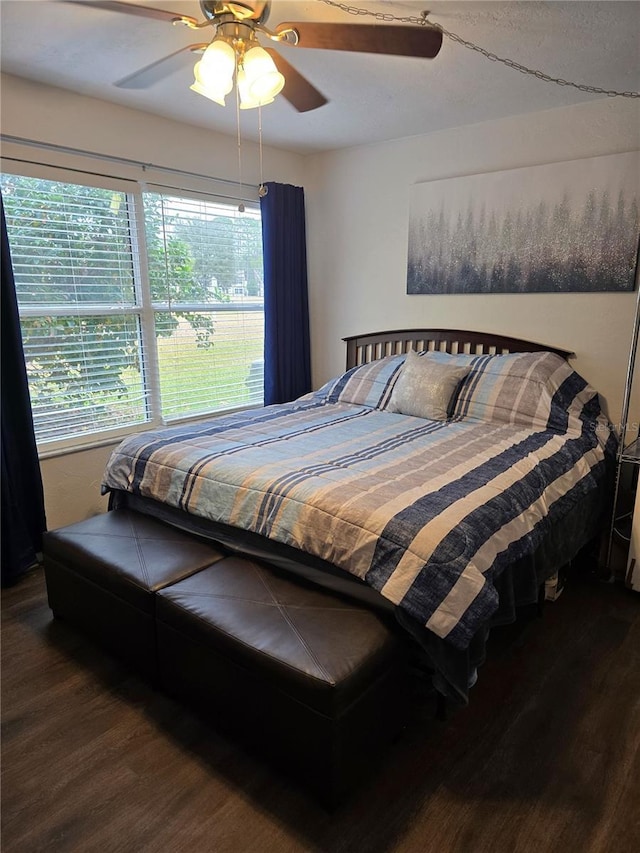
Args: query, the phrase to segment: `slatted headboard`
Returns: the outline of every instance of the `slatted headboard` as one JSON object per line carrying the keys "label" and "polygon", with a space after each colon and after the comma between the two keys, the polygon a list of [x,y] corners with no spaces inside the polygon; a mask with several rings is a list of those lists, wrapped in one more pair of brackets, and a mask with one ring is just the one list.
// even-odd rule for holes
{"label": "slatted headboard", "polygon": [[368,333],[344,338],[347,345],[346,369],[390,355],[402,354],[411,349],[418,351],[440,351],[454,354],[458,353],[473,354],[497,354],[548,351],[553,352],[567,359],[573,356],[572,352],[555,347],[491,333],[445,329],[411,329]]}

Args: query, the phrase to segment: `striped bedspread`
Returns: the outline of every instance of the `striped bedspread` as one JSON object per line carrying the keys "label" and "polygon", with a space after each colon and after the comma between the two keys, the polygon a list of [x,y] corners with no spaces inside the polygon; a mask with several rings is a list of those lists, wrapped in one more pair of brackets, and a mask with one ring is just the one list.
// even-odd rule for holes
{"label": "striped bedspread", "polygon": [[534,549],[550,525],[562,518],[588,491],[599,487],[604,476],[606,431],[602,427],[598,398],[578,375],[568,369],[555,399],[566,412],[561,432],[557,427],[558,412],[554,412],[553,428],[535,429],[515,423],[461,418],[446,422],[426,420],[347,402],[331,402],[325,391],[293,403],[233,415],[197,424],[148,432],[129,437],[114,451],[105,475],[104,488],[130,491],[208,519],[253,531],[322,558],[359,577],[436,634],[462,649],[498,606],[493,580],[504,567]]}

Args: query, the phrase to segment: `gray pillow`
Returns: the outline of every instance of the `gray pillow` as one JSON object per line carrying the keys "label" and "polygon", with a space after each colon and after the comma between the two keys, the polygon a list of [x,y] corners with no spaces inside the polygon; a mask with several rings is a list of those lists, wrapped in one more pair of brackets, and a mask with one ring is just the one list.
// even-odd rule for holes
{"label": "gray pillow", "polygon": [[420,355],[413,351],[409,351],[392,393],[389,407],[390,411],[433,420],[446,420],[452,399],[461,380],[465,378],[472,368],[468,365],[443,364],[441,353],[436,360],[427,353]]}

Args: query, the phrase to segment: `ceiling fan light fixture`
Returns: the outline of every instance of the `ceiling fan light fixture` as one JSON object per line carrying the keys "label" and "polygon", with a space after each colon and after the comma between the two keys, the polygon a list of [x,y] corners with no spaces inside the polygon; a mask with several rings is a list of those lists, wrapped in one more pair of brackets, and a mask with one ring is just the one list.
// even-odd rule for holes
{"label": "ceiling fan light fixture", "polygon": [[285,84],[285,78],[277,69],[273,60],[265,50],[258,45],[246,51],[243,60],[243,66],[248,99],[262,105],[271,101],[283,88]]}
{"label": "ceiling fan light fixture", "polygon": [[212,78],[221,79],[232,78],[235,71],[236,57],[235,51],[232,45],[225,40],[220,38],[215,38],[208,46],[204,52],[200,61],[201,65],[201,73],[206,84]]}
{"label": "ceiling fan light fixture", "polygon": [[207,75],[208,79],[202,73],[202,61],[199,61],[194,68],[194,82],[189,88],[195,92],[206,97],[222,106],[225,106],[225,95],[229,94],[233,86],[233,76],[226,78],[222,77],[216,80],[212,75]]}
{"label": "ceiling fan light fixture", "polygon": [[237,83],[240,100],[240,109],[245,110],[259,107],[273,102],[274,97],[259,99],[255,98],[250,92],[246,73],[243,68],[239,68],[237,75]]}

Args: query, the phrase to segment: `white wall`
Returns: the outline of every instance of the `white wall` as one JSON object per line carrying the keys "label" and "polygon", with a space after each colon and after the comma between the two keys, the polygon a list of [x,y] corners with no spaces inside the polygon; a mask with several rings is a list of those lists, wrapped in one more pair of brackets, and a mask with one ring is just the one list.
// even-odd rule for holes
{"label": "white wall", "polygon": [[[312,158],[306,180],[311,320],[314,386],[343,371],[345,350],[341,337],[382,329],[436,327],[492,331],[551,344],[576,352],[575,368],[603,394],[612,420],[618,422],[627,363],[635,294],[607,294],[406,295],[406,270],[410,189],[413,184],[429,180],[507,169],[640,149],[640,110],[635,102],[606,99],[576,106],[499,120],[413,138],[328,153]],[[634,419],[640,419],[640,393],[637,389]]]}
{"label": "white wall", "polygon": [[[16,77],[2,75],[0,79],[1,95],[1,129],[3,134],[80,149],[232,180],[238,179],[237,139],[87,97],[79,96],[65,90],[33,84]],[[100,496],[101,476],[111,448],[104,447],[41,460],[48,527],[53,528],[77,521],[106,510],[106,499]],[[299,155],[265,146],[264,155],[264,179],[301,185],[304,181],[304,159]],[[82,157],[56,154],[12,144],[2,144],[2,157],[22,156],[34,160],[83,170],[100,164]],[[259,165],[258,150],[255,144],[243,143],[243,181],[255,187],[259,181]],[[104,165],[99,170],[123,177],[148,178],[154,171]],[[167,176],[157,172],[156,179],[167,181]],[[197,187],[197,181],[191,181],[190,186]]]}
{"label": "white wall", "polygon": [[[6,74],[0,76],[0,106],[1,130],[3,134],[85,150],[234,181],[238,181],[238,155],[236,138],[193,126],[189,126],[157,116],[96,99],[78,95],[63,89],[48,87]],[[301,185],[304,175],[304,157],[290,152],[264,146],[264,179]],[[259,182],[259,151],[256,143],[242,141],[242,182],[255,187]],[[87,160],[75,157],[64,158],[34,149],[24,149],[31,159],[67,164],[81,169],[87,167]],[[12,155],[16,149],[10,145],[2,145],[3,156]],[[130,170],[131,177],[148,178],[148,172]],[[110,165],[124,177],[126,170]]]}

